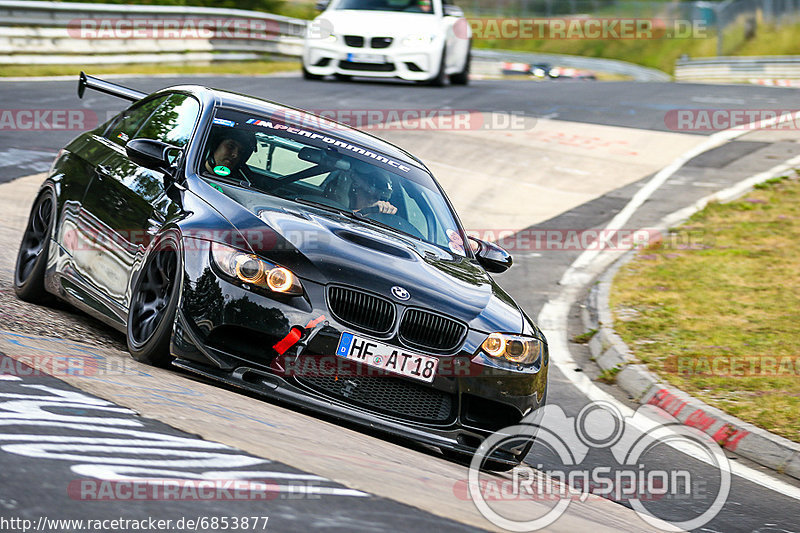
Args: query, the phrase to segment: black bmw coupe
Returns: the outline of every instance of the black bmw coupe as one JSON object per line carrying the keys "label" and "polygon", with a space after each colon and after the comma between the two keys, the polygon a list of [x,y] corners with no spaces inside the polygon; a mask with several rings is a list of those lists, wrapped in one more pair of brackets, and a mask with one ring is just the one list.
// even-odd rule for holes
{"label": "black bmw coupe", "polygon": [[[79,96],[88,88],[130,100],[131,106],[106,123],[77,137],[60,152],[34,203],[16,263],[15,290],[21,299],[40,303],[55,295],[125,333],[130,352],[136,360],[155,365],[172,365],[274,399],[436,446],[449,455],[471,454],[489,434],[526,419],[546,402],[549,349],[542,333],[487,272],[502,272],[511,265],[511,256],[493,244],[468,237],[444,192],[421,161],[387,142],[326,119],[268,101],[194,85],[170,87],[149,95],[80,73]],[[531,445],[498,449],[491,458],[499,466],[518,464]]]}

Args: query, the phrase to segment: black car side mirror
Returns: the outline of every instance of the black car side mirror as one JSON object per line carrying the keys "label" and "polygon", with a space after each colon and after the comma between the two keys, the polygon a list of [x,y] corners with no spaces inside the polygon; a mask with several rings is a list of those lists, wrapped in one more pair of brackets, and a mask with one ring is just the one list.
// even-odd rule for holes
{"label": "black car side mirror", "polygon": [[511,255],[501,247],[495,244],[472,237],[469,237],[470,241],[476,245],[473,247],[478,261],[488,272],[497,273],[502,273],[512,266],[513,260]]}
{"label": "black car side mirror", "polygon": [[327,7],[329,4],[329,0],[318,0],[315,5],[315,9],[319,11],[324,11]]}
{"label": "black car side mirror", "polygon": [[156,140],[142,138],[138,138],[129,141],[126,145],[126,152],[129,158],[136,164],[146,168],[162,172],[166,174],[172,174],[173,163],[176,159],[175,151],[179,151],[180,149],[169,144]]}

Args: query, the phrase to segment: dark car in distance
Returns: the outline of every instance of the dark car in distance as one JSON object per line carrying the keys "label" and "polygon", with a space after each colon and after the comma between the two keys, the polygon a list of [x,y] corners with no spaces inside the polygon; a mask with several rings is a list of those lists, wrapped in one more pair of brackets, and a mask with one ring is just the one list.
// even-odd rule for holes
{"label": "dark car in distance", "polygon": [[[130,354],[139,361],[160,366],[172,365],[272,399],[438,447],[452,457],[473,453],[488,435],[533,415],[545,402],[549,356],[544,335],[487,272],[503,272],[512,258],[495,244],[468,238],[445,194],[423,163],[399,148],[355,129],[276,103],[195,85],[170,87],[148,95],[80,73],[79,96],[88,88],[128,99],[132,105],[100,127],[80,135],[61,150],[35,200],[16,263],[14,286],[19,298],[40,303],[55,295],[125,333]],[[497,468],[508,468],[523,459],[532,442],[495,451],[490,459]]]}

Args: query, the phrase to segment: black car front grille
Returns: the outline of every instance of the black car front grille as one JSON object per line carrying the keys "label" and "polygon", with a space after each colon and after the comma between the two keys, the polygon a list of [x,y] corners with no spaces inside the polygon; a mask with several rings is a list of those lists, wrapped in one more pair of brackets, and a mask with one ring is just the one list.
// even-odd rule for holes
{"label": "black car front grille", "polygon": [[402,319],[399,330],[400,338],[408,344],[418,348],[446,351],[454,350],[461,342],[466,332],[466,326],[461,323],[438,314],[416,309],[408,309]]}
{"label": "black car front grille", "polygon": [[400,379],[387,377],[345,377],[323,376],[306,376],[295,378],[301,383],[324,394],[353,405],[400,418],[431,423],[442,423],[450,421],[454,418],[454,401],[452,395],[432,388]]}
{"label": "black car front grille", "polygon": [[387,334],[392,328],[395,321],[395,306],[389,301],[370,294],[342,287],[333,286],[328,290],[328,305],[333,315],[339,320],[344,323],[360,329],[379,334]]}
{"label": "black car front grille", "polygon": [[395,66],[394,63],[364,63],[343,60],[338,62],[340,68],[355,71],[390,72],[395,70]]}
{"label": "black car front grille", "polygon": [[375,37],[371,39],[371,47],[375,49],[379,49],[388,48],[391,44],[393,40],[391,37]]}
{"label": "black car front grille", "polygon": [[364,46],[364,37],[360,36],[349,35],[345,35],[344,38],[346,45],[351,47],[355,47],[359,48]]}

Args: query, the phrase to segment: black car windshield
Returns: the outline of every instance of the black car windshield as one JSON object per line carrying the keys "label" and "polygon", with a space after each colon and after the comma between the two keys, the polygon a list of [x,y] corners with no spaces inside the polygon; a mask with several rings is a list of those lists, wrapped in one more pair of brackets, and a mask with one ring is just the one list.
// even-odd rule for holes
{"label": "black car windshield", "polygon": [[432,0],[340,0],[333,8],[337,10],[359,10],[422,13],[433,14],[433,9]]}
{"label": "black car windshield", "polygon": [[203,148],[199,174],[210,182],[221,181],[241,185],[268,195],[340,212],[352,218],[377,223],[459,255],[465,256],[463,235],[447,202],[431,176],[420,168],[344,139],[349,136],[337,137],[335,131],[323,134],[303,127],[288,125],[281,121],[219,109]]}

